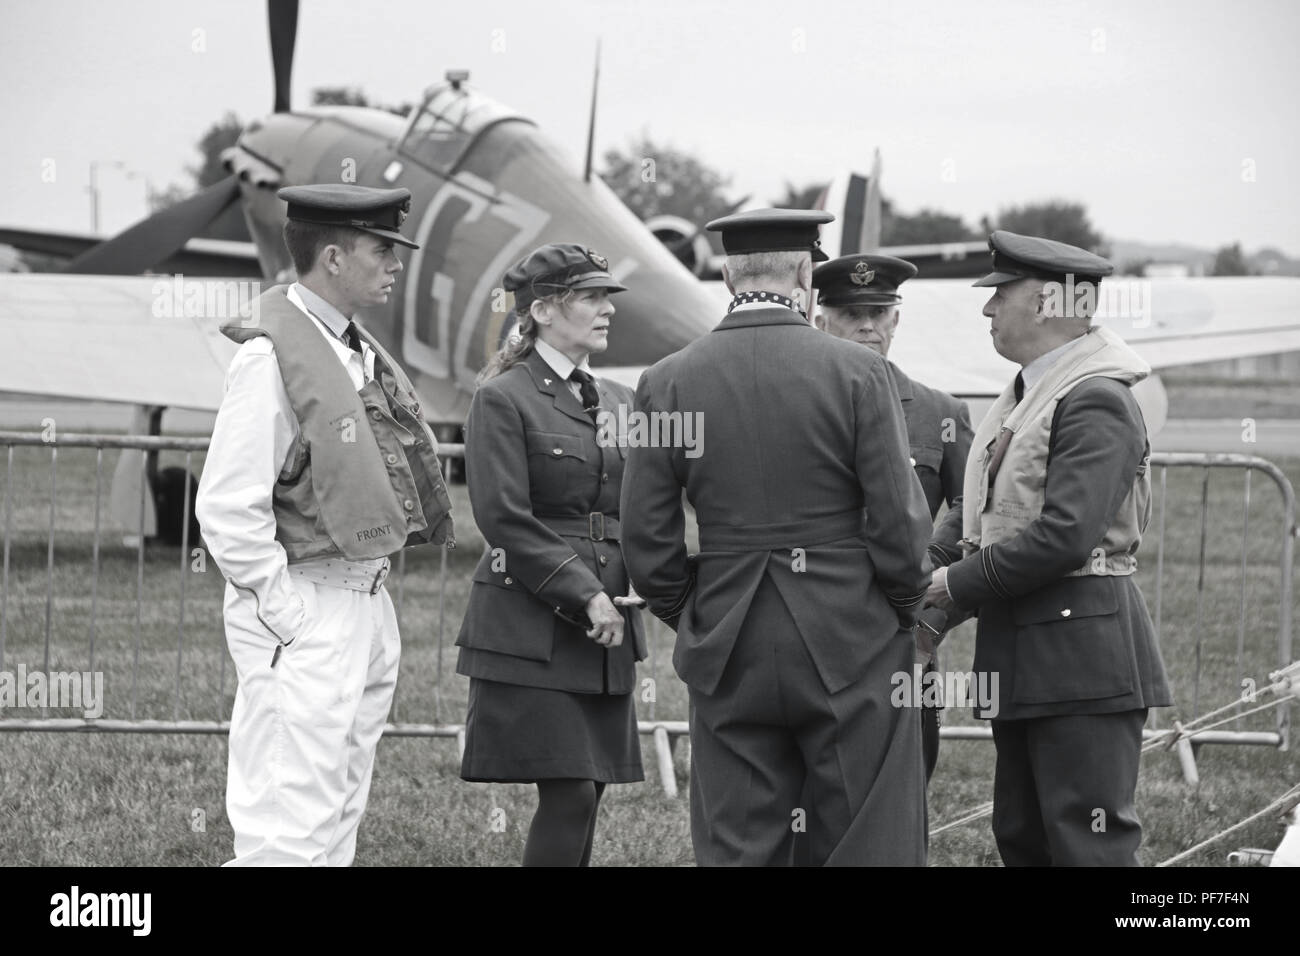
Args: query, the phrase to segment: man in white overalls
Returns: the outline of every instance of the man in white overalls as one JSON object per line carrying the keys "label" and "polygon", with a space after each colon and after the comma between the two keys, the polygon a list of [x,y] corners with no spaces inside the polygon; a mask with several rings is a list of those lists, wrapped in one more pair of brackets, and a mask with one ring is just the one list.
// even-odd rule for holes
{"label": "man in white overalls", "polygon": [[231,361],[195,508],[208,548],[228,582],[224,606],[225,630],[239,679],[229,738],[228,814],[234,830],[236,865],[350,865],[355,853],[357,828],[366,805],[376,749],[394,695],[400,647],[394,608],[383,586],[389,555],[410,544],[453,544],[449,502],[438,463],[436,441],[421,416],[419,400],[400,366],[352,318],[361,309],[386,303],[402,266],[393,244],[417,247],[397,231],[411,202],[409,190],[333,185],[288,187],[277,194],[289,203],[284,238],[300,280],[259,296],[253,320],[221,329],[241,346]]}

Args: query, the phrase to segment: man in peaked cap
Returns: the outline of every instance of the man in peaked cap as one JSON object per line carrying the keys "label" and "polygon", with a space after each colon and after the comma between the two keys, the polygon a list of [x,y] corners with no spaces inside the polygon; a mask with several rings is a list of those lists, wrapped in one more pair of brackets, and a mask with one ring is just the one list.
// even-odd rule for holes
{"label": "man in peaked cap", "polygon": [[[818,224],[833,219],[823,212],[759,209],[710,222],[728,252],[723,276],[734,297],[727,315],[712,332],[646,370],[638,384],[634,416],[650,420],[693,415],[707,438],[691,450],[654,443],[630,444],[621,500],[625,555],[632,583],[654,613],[677,630],[673,664],[689,689],[691,705],[691,831],[699,864],[791,864],[795,834],[805,833],[811,863],[921,865],[925,857],[925,800],[918,711],[890,706],[893,674],[912,674],[912,624],[929,576],[924,553],[932,522],[912,467],[897,389],[883,357],[814,330],[800,310],[809,300]],[[688,557],[684,539],[683,488],[698,519],[700,554]]]}
{"label": "man in peaked cap", "polygon": [[926,600],[938,606],[978,610],[975,678],[996,677],[994,706],[976,715],[991,719],[997,754],[992,827],[1005,865],[1137,865],[1141,831],[1134,805],[1142,731],[1148,708],[1172,703],[1154,630],[1134,576],[1138,546],[1150,515],[1149,447],[1144,423],[1130,387],[1149,373],[1148,365],[1107,329],[1090,325],[1098,283],[1113,270],[1106,259],[1062,242],[998,231],[990,239],[994,271],[974,284],[994,289],[982,313],[990,319],[994,349],[1022,367],[975,432],[964,480],[962,507],[946,514],[929,549],[937,567]]}
{"label": "man in peaked cap", "polygon": [[410,204],[410,191],[343,185],[285,187],[277,194],[288,203],[284,238],[299,278],[294,284],[272,288],[255,301],[252,321],[222,326],[224,334],[241,344],[231,364],[197,496],[196,511],[210,552],[228,582],[224,607],[226,636],[239,678],[230,730],[227,805],[238,865],[349,865],[354,858],[357,829],[367,801],[376,747],[393,698],[400,648],[394,608],[383,586],[392,553],[414,543],[452,544],[450,510],[433,439],[411,383],[397,362],[354,319],[363,308],[386,304],[402,266],[393,245],[417,246],[398,232]]}
{"label": "man in peaked cap", "polygon": [[[818,294],[817,326],[841,339],[857,342],[887,358],[900,320],[901,285],[916,275],[917,267],[906,260],[884,255],[860,254],[836,258],[814,269],[813,282]],[[948,394],[912,380],[892,361],[887,363],[898,390],[906,423],[912,463],[924,490],[932,520],[945,502],[952,508],[960,498],[966,461],[973,433],[965,403]],[[938,674],[936,645],[947,627],[946,613],[932,607],[920,614],[917,629],[918,662],[927,674]],[[927,781],[934,771],[939,745],[939,707],[926,705],[922,713],[922,732]],[[922,676],[922,685],[927,686],[935,679]]]}
{"label": "man in peaked cap", "polygon": [[[836,258],[814,269],[813,276],[819,308],[814,324],[838,338],[861,343],[887,358],[901,317],[901,285],[918,273],[915,264],[886,255],[859,254]],[[961,483],[972,432],[965,404],[952,396],[909,379],[892,360],[888,364],[902,399],[914,465],[933,517],[945,501],[950,507],[961,494]]]}

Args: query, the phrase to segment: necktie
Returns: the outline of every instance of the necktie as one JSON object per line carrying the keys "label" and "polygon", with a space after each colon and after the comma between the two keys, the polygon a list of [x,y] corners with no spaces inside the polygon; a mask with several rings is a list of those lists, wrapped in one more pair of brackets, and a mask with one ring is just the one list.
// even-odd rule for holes
{"label": "necktie", "polygon": [[[992,494],[992,488],[1002,462],[1014,433],[1004,427],[999,436],[990,458],[988,485],[990,498]],[[1024,389],[1024,382],[1022,374],[1018,373],[1014,381],[1014,392],[1017,405],[1023,399]]]}
{"label": "necktie", "polygon": [[349,321],[343,336],[344,340],[348,346],[359,354],[363,354],[358,331],[354,322]]}
{"label": "necktie", "polygon": [[592,375],[580,368],[575,368],[570,374],[569,379],[578,383],[580,387],[581,399],[584,409],[595,423],[597,419],[597,410],[600,400]]}

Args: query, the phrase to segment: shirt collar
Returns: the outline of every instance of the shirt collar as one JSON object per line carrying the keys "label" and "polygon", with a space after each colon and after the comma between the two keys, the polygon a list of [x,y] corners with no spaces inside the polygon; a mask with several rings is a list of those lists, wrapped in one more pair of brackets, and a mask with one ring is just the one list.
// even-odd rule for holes
{"label": "shirt collar", "polygon": [[300,283],[294,283],[291,287],[297,294],[307,310],[317,318],[337,337],[341,339],[345,335],[348,324],[352,321],[327,301]]}
{"label": "shirt collar", "polygon": [[1072,347],[1080,341],[1082,337],[1078,337],[1057,347],[1033,360],[1027,365],[1023,367],[1021,373],[1025,391],[1031,389],[1062,356]]}
{"label": "shirt collar", "polygon": [[581,366],[577,366],[565,355],[539,338],[535,342],[535,348],[540,357],[554,370],[560,379],[567,380],[575,367],[579,367],[590,373],[588,361],[585,357]]}

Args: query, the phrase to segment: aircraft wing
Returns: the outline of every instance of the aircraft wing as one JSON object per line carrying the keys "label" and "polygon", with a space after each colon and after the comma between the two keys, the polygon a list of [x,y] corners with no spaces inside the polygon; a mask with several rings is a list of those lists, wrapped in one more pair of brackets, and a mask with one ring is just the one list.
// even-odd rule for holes
{"label": "aircraft wing", "polygon": [[912,379],[962,398],[995,397],[1014,376],[1018,367],[994,351],[989,330],[989,320],[983,317],[982,309],[989,296],[989,290],[971,287],[969,279],[911,280],[903,286],[900,320],[889,356]]}
{"label": "aircraft wing", "polygon": [[[969,280],[942,279],[934,280],[913,279],[904,286],[900,323],[890,353],[890,358],[913,379],[961,398],[995,397],[1015,375],[1017,366],[997,354],[992,347],[988,321],[980,314],[989,291],[971,287]],[[722,315],[732,296],[721,282],[704,282],[705,286],[718,304],[718,316]]]}
{"label": "aircraft wing", "polygon": [[[0,354],[0,392],[213,411],[221,401],[225,370],[237,346],[219,333],[220,318],[186,316],[183,297],[167,293],[172,277],[122,277],[43,274],[0,275],[0,335],[8,345]],[[1300,350],[1300,278],[1109,279],[1098,320],[1119,332],[1156,369],[1230,358]],[[968,280],[917,280],[906,284],[901,320],[890,357],[914,379],[966,399],[995,397],[1015,373],[1015,366],[994,352],[982,310],[989,290],[971,287]],[[602,373],[634,385],[641,368],[601,369]],[[185,291],[226,285],[220,281],[185,279]],[[730,297],[721,283],[705,283],[717,296],[721,308]]]}
{"label": "aircraft wing", "polygon": [[1098,322],[1116,330],[1154,369],[1300,350],[1300,278],[1272,277],[1218,277],[1214,278],[1108,279],[1103,284]]}
{"label": "aircraft wing", "polygon": [[[0,352],[0,392],[4,392],[216,411],[222,398],[225,371],[238,346],[219,332],[220,318],[184,317],[184,304],[163,289],[174,285],[171,277],[122,277],[51,274],[18,274],[0,277],[0,338],[7,344]],[[186,290],[199,287],[198,281],[186,279]]]}
{"label": "aircraft wing", "polygon": [[[1213,278],[1109,279],[1104,282],[1096,321],[1117,331],[1155,370],[1220,360],[1300,350],[1300,279],[1277,277],[1217,277]],[[901,321],[889,356],[914,379],[961,397],[996,396],[1014,375],[1017,367],[994,352],[989,334],[989,321],[981,314],[991,290],[971,287],[969,280],[915,279],[904,285]]]}
{"label": "aircraft wing", "polygon": [[[191,238],[178,250],[157,265],[155,271],[166,274],[179,273],[196,276],[259,278],[262,274],[256,246],[253,242]],[[0,226],[0,242],[23,252],[29,252],[63,262],[70,261],[103,241],[103,237],[84,233],[56,232]]]}

